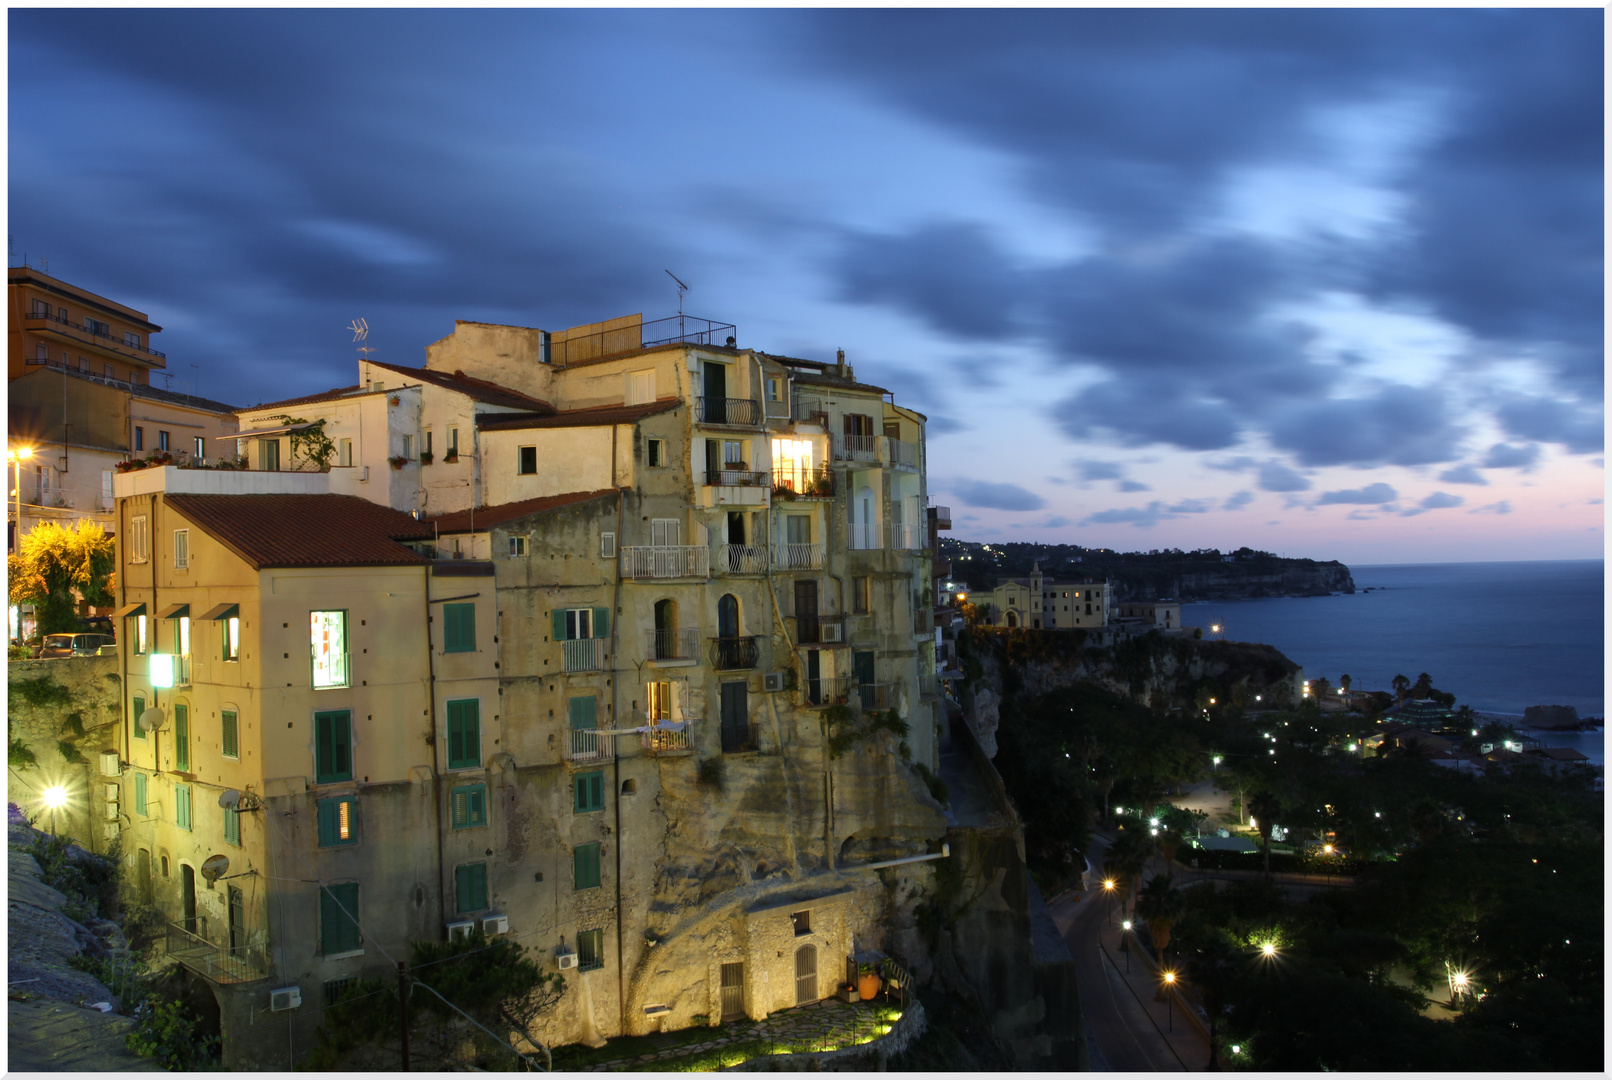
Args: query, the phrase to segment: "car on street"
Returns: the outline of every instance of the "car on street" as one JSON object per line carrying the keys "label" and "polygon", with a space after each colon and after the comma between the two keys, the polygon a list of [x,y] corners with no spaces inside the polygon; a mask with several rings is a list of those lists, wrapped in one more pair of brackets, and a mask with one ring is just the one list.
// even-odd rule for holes
{"label": "car on street", "polygon": [[102,646],[115,645],[115,639],[112,635],[99,633],[58,633],[45,635],[41,643],[35,652],[35,658],[59,658],[75,656],[92,656],[97,655]]}

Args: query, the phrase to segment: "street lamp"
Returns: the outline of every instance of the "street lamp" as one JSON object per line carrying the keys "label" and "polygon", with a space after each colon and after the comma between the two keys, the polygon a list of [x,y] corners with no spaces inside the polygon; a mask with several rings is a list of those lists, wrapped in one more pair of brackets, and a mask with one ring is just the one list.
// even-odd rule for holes
{"label": "street lamp", "polygon": [[1125,952],[1127,956],[1127,976],[1130,972],[1130,949],[1128,943],[1128,936],[1132,928],[1133,924],[1132,920],[1127,919],[1122,921],[1122,925],[1121,950]]}
{"label": "street lamp", "polygon": [[1172,1006],[1173,998],[1172,992],[1176,979],[1176,972],[1167,970],[1162,973],[1161,993],[1167,1006],[1167,1018],[1169,1030],[1173,1034],[1173,1010]]}
{"label": "street lamp", "polygon": [[8,449],[6,456],[7,462],[13,466],[15,488],[13,493],[16,500],[16,539],[19,546],[21,535],[21,491],[20,472],[22,461],[32,457],[34,448],[23,446],[15,449]]}
{"label": "street lamp", "polygon": [[56,811],[65,806],[68,800],[68,794],[66,788],[58,783],[45,789],[41,794],[40,800],[42,804],[49,808],[51,812],[51,833],[55,833],[57,828]]}
{"label": "street lamp", "polygon": [[1274,958],[1277,950],[1273,942],[1265,942],[1261,947],[1261,952],[1264,958]]}
{"label": "street lamp", "polygon": [[1105,923],[1111,923],[1111,900],[1116,884],[1115,879],[1109,878],[1102,882],[1105,898]]}

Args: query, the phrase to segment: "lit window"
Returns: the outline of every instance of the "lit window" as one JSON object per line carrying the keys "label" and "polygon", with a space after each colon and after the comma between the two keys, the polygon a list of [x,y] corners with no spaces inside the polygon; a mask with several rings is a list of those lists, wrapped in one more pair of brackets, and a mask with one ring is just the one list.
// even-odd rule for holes
{"label": "lit window", "polygon": [[188,529],[181,529],[174,532],[174,569],[188,569]]}
{"label": "lit window", "polygon": [[131,522],[129,532],[129,557],[131,562],[140,563],[147,562],[149,555],[149,542],[148,519],[145,515],[136,515]]}
{"label": "lit window", "polygon": [[354,843],[358,838],[356,819],[357,800],[354,794],[340,797],[318,800],[317,807],[318,845],[322,847],[339,846]]}
{"label": "lit window", "polygon": [[350,685],[345,611],[312,611],[311,616],[312,684],[316,688],[344,687]]}
{"label": "lit window", "polygon": [[193,456],[198,459],[204,458],[206,450],[206,441],[204,437],[194,437]]}
{"label": "lit window", "polygon": [[239,617],[233,616],[224,620],[224,639],[223,660],[228,661],[239,661],[239,643],[240,621]]}

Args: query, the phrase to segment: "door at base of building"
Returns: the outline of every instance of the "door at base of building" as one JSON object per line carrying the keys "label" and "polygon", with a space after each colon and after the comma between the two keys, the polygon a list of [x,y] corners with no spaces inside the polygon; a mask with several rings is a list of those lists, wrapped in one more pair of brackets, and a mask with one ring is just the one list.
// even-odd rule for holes
{"label": "door at base of building", "polygon": [[818,1001],[817,982],[817,951],[815,946],[807,944],[797,950],[795,961],[796,973],[796,989],[797,1005]]}
{"label": "door at base of building", "polygon": [[744,963],[738,962],[721,964],[721,1020],[725,1022],[745,1018],[744,999]]}

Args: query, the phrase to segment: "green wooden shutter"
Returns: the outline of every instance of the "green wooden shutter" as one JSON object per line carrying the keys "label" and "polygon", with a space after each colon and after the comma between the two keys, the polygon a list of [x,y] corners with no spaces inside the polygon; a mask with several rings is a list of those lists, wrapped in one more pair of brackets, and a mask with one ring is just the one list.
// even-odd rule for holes
{"label": "green wooden shutter", "polygon": [[464,768],[475,767],[480,764],[479,725],[479,699],[470,699],[447,702],[448,718],[449,768]]}
{"label": "green wooden shutter", "polygon": [[132,700],[133,730],[134,737],[143,740],[147,740],[147,732],[139,722],[140,716],[145,710],[145,700],[143,696],[135,695]]}
{"label": "green wooden shutter", "polygon": [[600,887],[600,845],[596,843],[577,845],[574,851],[574,888],[578,890]]}
{"label": "green wooden shutter", "polygon": [[229,758],[239,758],[238,721],[238,716],[236,712],[226,710],[221,713],[222,723],[222,755]]}
{"label": "green wooden shutter", "polygon": [[486,790],[484,784],[453,788],[451,802],[451,814],[452,824],[455,829],[481,826],[486,824]]}
{"label": "green wooden shutter", "polygon": [[456,912],[463,913],[485,910],[488,906],[487,897],[487,868],[485,863],[476,863],[456,868]]}
{"label": "green wooden shutter", "polygon": [[238,811],[230,809],[224,809],[224,838],[227,843],[239,846],[241,842],[240,835],[240,816]]}
{"label": "green wooden shutter", "polygon": [[358,950],[363,942],[357,921],[359,887],[357,882],[321,887],[321,937],[322,951],[326,956]]}
{"label": "green wooden shutter", "polygon": [[576,697],[569,699],[568,705],[569,715],[569,725],[572,730],[595,730],[597,726],[597,698],[591,695],[584,697]]}
{"label": "green wooden shutter", "polygon": [[444,604],[443,614],[444,628],[444,652],[466,652],[475,651],[475,604]]}
{"label": "green wooden shutter", "polygon": [[553,620],[553,641],[559,641],[568,640],[566,610],[562,609],[557,609],[552,612]]}
{"label": "green wooden shutter", "polygon": [[343,710],[315,714],[316,734],[316,783],[327,783],[352,780],[352,768],[350,712]]}
{"label": "green wooden shutter", "polygon": [[610,609],[606,607],[594,607],[593,612],[593,637],[598,638],[609,638]]}
{"label": "green wooden shutter", "polygon": [[603,795],[603,771],[595,771],[576,774],[574,780],[574,812],[581,813],[602,810],[604,806]]}
{"label": "green wooden shutter", "polygon": [[188,707],[182,704],[175,704],[173,708],[174,716],[175,761],[177,771],[189,771],[190,763],[188,733]]}
{"label": "green wooden shutter", "polygon": [[175,814],[176,824],[180,829],[191,830],[191,790],[188,786],[176,785],[175,790]]}
{"label": "green wooden shutter", "polygon": [[317,803],[317,819],[318,841],[319,846],[330,846],[336,843],[337,837],[337,806],[335,800],[322,800]]}
{"label": "green wooden shutter", "polygon": [[133,779],[134,801],[135,812],[142,815],[148,815],[147,777],[144,773],[136,772]]}

